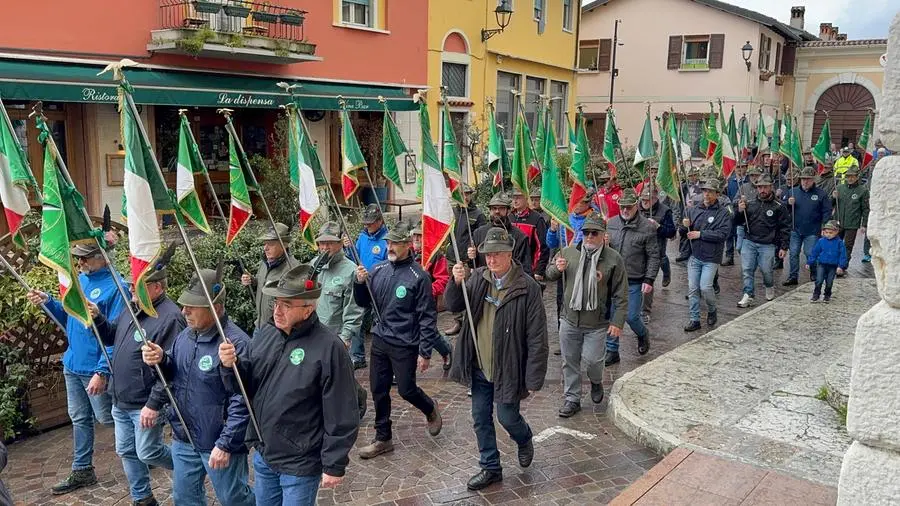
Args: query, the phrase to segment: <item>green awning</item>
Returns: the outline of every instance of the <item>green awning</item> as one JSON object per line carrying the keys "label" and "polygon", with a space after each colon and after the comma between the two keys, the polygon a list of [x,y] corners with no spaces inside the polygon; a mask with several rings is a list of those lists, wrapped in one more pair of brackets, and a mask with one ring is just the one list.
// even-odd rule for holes
{"label": "green awning", "polygon": [[[384,97],[390,111],[414,111],[418,108],[404,87],[372,86],[323,82],[171,70],[148,69],[134,67],[125,70],[126,76],[134,88],[134,98],[137,104],[240,108],[276,108],[291,101],[289,95],[275,85],[280,81],[302,85],[295,91],[304,110],[339,110],[338,96],[343,96],[349,110],[382,110],[378,97]],[[109,73],[97,76],[104,66],[75,63],[41,62],[28,60],[0,59],[0,98],[15,100],[100,103],[114,103],[117,99],[116,86]]]}

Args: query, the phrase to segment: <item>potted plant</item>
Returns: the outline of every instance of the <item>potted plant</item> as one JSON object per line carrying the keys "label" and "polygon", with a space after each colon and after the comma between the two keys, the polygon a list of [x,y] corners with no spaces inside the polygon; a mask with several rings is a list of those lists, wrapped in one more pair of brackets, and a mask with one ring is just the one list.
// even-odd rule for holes
{"label": "potted plant", "polygon": [[777,75],[775,78],[775,82],[776,86],[782,86],[784,83],[784,76],[782,75]]}
{"label": "potted plant", "polygon": [[761,70],[759,76],[760,81],[767,81],[775,74],[773,71],[767,70]]}
{"label": "potted plant", "polygon": [[197,13],[216,14],[218,13],[222,5],[211,1],[195,0],[192,3],[194,9]]}
{"label": "potted plant", "polygon": [[286,25],[299,26],[303,24],[305,17],[305,15],[299,11],[292,11],[280,14],[279,18],[281,23]]}
{"label": "potted plant", "polygon": [[278,15],[270,12],[262,11],[253,11],[252,14],[254,21],[266,23],[276,23],[278,20]]}
{"label": "potted plant", "polygon": [[251,9],[241,3],[236,3],[234,4],[224,5],[223,8],[227,16],[234,17],[244,19],[251,13]]}

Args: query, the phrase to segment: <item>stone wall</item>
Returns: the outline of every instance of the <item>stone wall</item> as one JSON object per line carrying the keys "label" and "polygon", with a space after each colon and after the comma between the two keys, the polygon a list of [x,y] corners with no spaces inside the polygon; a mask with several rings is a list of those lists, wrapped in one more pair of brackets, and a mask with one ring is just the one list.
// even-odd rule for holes
{"label": "stone wall", "polygon": [[[843,458],[839,488],[838,505],[864,505],[897,504],[900,500],[900,376],[900,202],[896,199],[900,192],[900,155],[881,158],[875,169],[871,186],[870,211],[867,231],[872,245],[873,264],[878,288],[882,301],[861,317],[857,325],[853,357],[847,424],[848,433],[855,440]],[[896,153],[900,148],[900,13],[891,25],[880,119],[878,123],[879,135],[885,145]]]}

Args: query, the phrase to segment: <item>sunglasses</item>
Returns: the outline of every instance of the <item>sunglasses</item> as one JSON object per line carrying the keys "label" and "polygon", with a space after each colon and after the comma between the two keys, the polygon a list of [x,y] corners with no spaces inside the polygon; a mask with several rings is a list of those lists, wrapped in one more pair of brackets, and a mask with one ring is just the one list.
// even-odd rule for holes
{"label": "sunglasses", "polygon": [[589,237],[597,236],[601,235],[601,232],[596,230],[584,230],[582,235]]}

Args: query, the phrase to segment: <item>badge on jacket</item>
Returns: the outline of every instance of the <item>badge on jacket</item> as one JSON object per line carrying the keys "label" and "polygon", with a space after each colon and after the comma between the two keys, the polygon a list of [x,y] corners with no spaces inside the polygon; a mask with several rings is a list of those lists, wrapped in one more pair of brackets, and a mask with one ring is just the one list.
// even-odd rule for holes
{"label": "badge on jacket", "polygon": [[708,223],[712,224],[715,220],[716,219],[712,216],[709,216],[707,219]]}
{"label": "badge on jacket", "polygon": [[766,211],[766,216],[771,217],[773,216],[773,209],[772,211],[771,209]]}
{"label": "badge on jacket", "polygon": [[817,201],[818,199],[818,195],[812,195],[810,198],[811,201]]}
{"label": "badge on jacket", "polygon": [[855,193],[851,195],[851,199],[853,200],[857,200],[858,198],[858,194],[855,194]]}
{"label": "badge on jacket", "polygon": [[97,299],[101,294],[101,289],[99,288],[94,288],[90,293],[90,298],[95,299]]}
{"label": "badge on jacket", "polygon": [[376,255],[378,255],[381,251],[381,249],[379,245],[374,245],[372,249],[372,253]]}
{"label": "badge on jacket", "polygon": [[292,364],[296,366],[303,362],[305,356],[305,352],[303,348],[295,348],[290,354],[289,358]]}
{"label": "badge on jacket", "polygon": [[399,299],[401,299],[405,298],[407,294],[407,290],[405,286],[401,285],[396,288],[395,292],[395,296]]}
{"label": "badge on jacket", "polygon": [[[134,341],[137,342],[142,342],[142,338],[141,333],[138,329],[135,329],[133,336]],[[146,335],[146,329],[143,329],[144,334]]]}
{"label": "badge on jacket", "polygon": [[199,359],[198,365],[199,369],[204,372],[207,372],[211,370],[213,366],[213,361],[211,355],[205,355]]}

